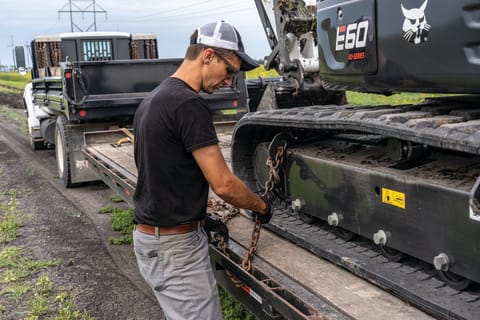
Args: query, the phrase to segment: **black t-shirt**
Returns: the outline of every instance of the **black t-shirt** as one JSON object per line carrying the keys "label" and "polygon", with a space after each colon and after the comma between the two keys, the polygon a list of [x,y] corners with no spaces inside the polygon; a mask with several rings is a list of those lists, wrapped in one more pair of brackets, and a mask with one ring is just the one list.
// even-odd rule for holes
{"label": "black t-shirt", "polygon": [[169,227],[205,218],[208,196],[209,186],[192,154],[195,149],[218,143],[211,113],[205,100],[181,79],[171,77],[166,79],[141,103],[135,115],[133,126],[135,138],[134,149],[135,161],[138,171],[138,178],[134,198],[135,205],[134,222],[156,226]]}

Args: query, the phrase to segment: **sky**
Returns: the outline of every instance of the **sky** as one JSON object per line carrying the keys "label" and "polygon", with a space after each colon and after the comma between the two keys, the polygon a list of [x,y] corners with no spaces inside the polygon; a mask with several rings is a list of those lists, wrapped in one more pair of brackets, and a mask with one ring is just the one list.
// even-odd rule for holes
{"label": "sky", "polygon": [[[99,0],[95,0],[96,10],[106,11],[106,14],[100,12],[96,14],[97,31],[117,31],[135,33],[153,33],[157,36],[159,58],[176,58],[183,57],[187,46],[189,37],[195,28],[205,23],[219,20],[223,20],[235,26],[241,34],[247,53],[255,59],[262,59],[271,52],[253,0]],[[69,11],[69,0],[0,0],[0,65],[13,65],[13,54],[12,45],[19,46],[29,45],[31,40],[37,35],[46,35],[71,32],[70,13],[59,13],[59,11]],[[93,14],[87,14],[73,13],[73,21],[80,29],[74,28],[75,31],[93,31]],[[75,0],[71,3],[79,9],[92,9],[94,0]]]}

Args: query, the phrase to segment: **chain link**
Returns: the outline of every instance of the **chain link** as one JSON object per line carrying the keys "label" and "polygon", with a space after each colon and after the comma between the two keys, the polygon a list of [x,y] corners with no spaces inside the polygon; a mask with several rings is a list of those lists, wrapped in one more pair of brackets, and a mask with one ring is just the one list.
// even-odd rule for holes
{"label": "chain link", "polygon": [[[278,146],[274,161],[270,158],[267,160],[266,165],[269,171],[269,177],[265,184],[265,190],[263,194],[263,198],[269,198],[273,190],[274,186],[280,182],[279,168],[283,162],[284,148],[283,146]],[[253,271],[254,267],[252,259],[256,251],[262,225],[258,219],[254,222],[249,250],[246,253],[241,263],[242,269],[250,273]],[[232,206],[222,201],[209,198],[208,203],[209,212],[220,216],[221,220],[225,223],[241,211],[237,208]],[[224,241],[223,237],[217,234],[214,238],[217,242],[217,248],[223,252],[227,256],[229,256],[228,248],[228,244]],[[243,284],[237,277],[226,270],[227,275],[229,276],[231,280],[237,287],[241,287]]]}

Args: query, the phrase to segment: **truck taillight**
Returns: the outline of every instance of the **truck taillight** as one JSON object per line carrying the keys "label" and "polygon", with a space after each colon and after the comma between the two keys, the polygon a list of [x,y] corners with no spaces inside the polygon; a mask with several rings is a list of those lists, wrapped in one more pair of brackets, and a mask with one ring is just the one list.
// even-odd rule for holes
{"label": "truck taillight", "polygon": [[85,117],[87,113],[86,110],[83,109],[79,111],[79,116],[81,117]]}

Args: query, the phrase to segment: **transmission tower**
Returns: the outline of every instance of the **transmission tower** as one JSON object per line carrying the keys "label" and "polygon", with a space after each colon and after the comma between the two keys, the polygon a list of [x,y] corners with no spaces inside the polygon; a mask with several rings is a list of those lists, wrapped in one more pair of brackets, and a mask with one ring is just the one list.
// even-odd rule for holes
{"label": "transmission tower", "polygon": [[[107,12],[94,0],[69,0],[58,12],[60,19],[60,14],[64,13],[68,13],[70,17],[71,31],[73,33],[75,28],[77,31],[84,32],[90,31],[93,26],[93,31],[97,31],[96,21],[96,17],[97,13],[105,14],[105,19],[107,19]],[[79,15],[77,14],[81,14],[83,21],[86,14],[93,14],[93,22],[86,30],[82,30],[74,21],[74,15]],[[84,4],[76,4],[81,2]]]}

